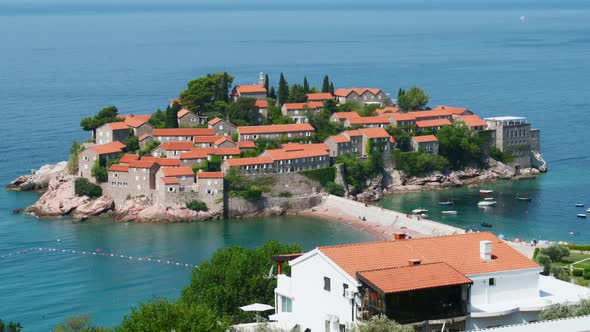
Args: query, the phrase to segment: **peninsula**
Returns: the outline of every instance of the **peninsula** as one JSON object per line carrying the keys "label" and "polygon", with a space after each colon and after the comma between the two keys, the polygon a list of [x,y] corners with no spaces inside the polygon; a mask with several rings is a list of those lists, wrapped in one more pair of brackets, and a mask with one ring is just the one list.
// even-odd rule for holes
{"label": "peninsula", "polygon": [[400,89],[395,99],[383,90],[375,88],[334,88],[334,83],[325,75],[321,89],[310,86],[306,78],[302,84],[288,84],[281,73],[277,88],[270,85],[268,76],[261,73],[257,84],[233,86],[234,77],[226,73],[216,73],[194,80],[165,109],[149,114],[121,114],[115,106],[106,107],[95,115],[81,121],[82,128],[91,133],[91,138],[84,143],[73,142],[69,162],[45,167],[31,175],[18,178],[9,185],[8,189],[45,191],[39,200],[25,211],[40,217],[71,215],[75,221],[106,214],[122,221],[190,221],[303,212],[323,203],[326,193],[365,202],[378,200],[387,193],[428,189],[442,189],[517,176],[533,176],[548,169],[540,153],[540,130],[532,128],[526,118],[513,116],[480,117],[467,108],[446,106],[428,107],[429,96],[420,88]]}

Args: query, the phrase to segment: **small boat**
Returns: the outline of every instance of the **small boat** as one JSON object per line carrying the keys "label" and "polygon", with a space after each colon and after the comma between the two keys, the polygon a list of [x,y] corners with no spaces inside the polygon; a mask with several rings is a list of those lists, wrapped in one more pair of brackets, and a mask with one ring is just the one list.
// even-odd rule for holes
{"label": "small boat", "polygon": [[588,213],[590,213],[590,208],[589,208],[585,211]]}
{"label": "small boat", "polygon": [[588,216],[584,213],[580,213],[582,214],[577,214],[577,217],[580,218],[585,218]]}
{"label": "small boat", "polygon": [[492,206],[496,204],[496,201],[491,200],[487,200],[485,201],[481,201],[476,205],[481,206]]}
{"label": "small boat", "polygon": [[491,197],[487,197],[483,199],[486,201],[492,201],[495,199]]}
{"label": "small boat", "polygon": [[420,214],[424,214],[428,212],[428,210],[427,209],[420,208],[412,210],[412,213],[415,214],[419,215]]}
{"label": "small boat", "polygon": [[527,197],[525,197],[517,196],[517,200],[524,201],[531,201],[532,199],[533,198]]}
{"label": "small boat", "polygon": [[480,190],[480,192],[479,190],[480,194],[485,195],[492,193],[493,193],[493,190]]}
{"label": "small boat", "polygon": [[486,227],[491,228],[493,225],[489,223],[483,222],[485,223],[481,223],[482,228],[483,227]]}
{"label": "small boat", "polygon": [[584,204],[582,203],[577,203],[576,202],[575,207],[584,207]]}
{"label": "small boat", "polygon": [[457,215],[457,211],[453,210],[446,210],[441,212],[443,213],[441,214],[453,215]]}
{"label": "small boat", "polygon": [[438,204],[441,205],[452,205],[455,203],[452,201],[439,201]]}

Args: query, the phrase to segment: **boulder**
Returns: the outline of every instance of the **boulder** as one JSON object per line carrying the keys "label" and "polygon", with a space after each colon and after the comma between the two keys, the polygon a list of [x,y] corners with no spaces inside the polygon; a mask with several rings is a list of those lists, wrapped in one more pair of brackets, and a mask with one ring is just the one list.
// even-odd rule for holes
{"label": "boulder", "polygon": [[46,189],[49,185],[50,181],[58,176],[63,175],[67,172],[67,163],[65,160],[54,165],[47,164],[37,170],[33,170],[30,175],[24,175],[19,177],[10,183],[6,188],[10,190],[27,191],[38,191]]}
{"label": "boulder", "polygon": [[75,177],[62,172],[50,180],[47,190],[39,199],[37,202],[25,210],[25,212],[30,213],[38,217],[51,217],[67,215],[69,214],[78,207],[86,203],[90,202],[90,198],[86,196],[80,197],[75,195],[74,189]]}
{"label": "boulder", "polygon": [[76,221],[84,220],[91,216],[97,216],[108,212],[112,210],[114,206],[114,200],[109,196],[102,196],[98,198],[85,203],[80,205],[73,210],[72,215],[73,220]]}

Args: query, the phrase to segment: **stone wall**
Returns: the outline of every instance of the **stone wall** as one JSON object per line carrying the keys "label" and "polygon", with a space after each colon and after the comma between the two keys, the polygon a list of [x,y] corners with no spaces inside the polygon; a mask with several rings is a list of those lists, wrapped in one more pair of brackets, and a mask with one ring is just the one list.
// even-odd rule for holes
{"label": "stone wall", "polygon": [[310,195],[312,196],[286,198],[274,197],[264,197],[260,200],[252,202],[241,198],[229,198],[226,214],[225,218],[237,218],[255,216],[282,215],[288,213],[297,213],[314,207],[322,203],[322,195]]}

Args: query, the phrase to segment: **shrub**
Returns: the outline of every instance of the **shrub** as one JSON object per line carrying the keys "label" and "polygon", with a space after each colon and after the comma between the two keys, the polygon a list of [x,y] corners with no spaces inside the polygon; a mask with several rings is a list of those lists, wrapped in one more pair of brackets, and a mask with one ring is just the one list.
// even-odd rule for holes
{"label": "shrub", "polygon": [[578,277],[582,277],[583,275],[584,270],[582,269],[576,269],[578,268],[574,269],[572,273],[574,275],[572,276]]}
{"label": "shrub", "polygon": [[565,246],[571,250],[588,251],[590,251],[590,245],[567,245]]}
{"label": "shrub", "polygon": [[542,265],[544,269],[542,273],[540,274],[547,275],[545,276],[549,275],[551,266],[551,259],[547,255],[540,253],[537,257],[537,262],[541,265]]}
{"label": "shrub", "polygon": [[546,255],[550,258],[552,262],[557,262],[561,261],[564,257],[566,257],[570,255],[569,249],[567,247],[560,245],[556,244],[549,247],[540,249],[540,253]]}
{"label": "shrub", "polygon": [[292,197],[292,193],[287,191],[283,191],[279,193],[278,196],[281,197],[289,198]]}
{"label": "shrub", "polygon": [[583,278],[587,280],[590,279],[590,268],[586,268],[585,270],[584,268],[583,274]]}
{"label": "shrub", "polygon": [[102,188],[99,186],[90,182],[85,178],[78,178],[75,182],[75,194],[78,196],[87,196],[93,198],[100,197],[102,194]]}
{"label": "shrub", "polygon": [[508,151],[504,152],[499,149],[496,147],[492,147],[489,153],[489,156],[494,159],[500,162],[504,163],[508,163],[514,161],[515,157],[511,151]]}
{"label": "shrub", "polygon": [[558,266],[552,266],[551,269],[551,274],[557,279],[565,281],[570,281],[570,277],[569,270],[563,268]]}
{"label": "shrub", "polygon": [[333,182],[335,178],[336,174],[336,169],[333,167],[327,167],[329,168],[324,168],[312,170],[308,170],[299,172],[301,174],[311,179],[318,181],[322,186],[326,186],[328,182]]}
{"label": "shrub", "polygon": [[82,145],[75,140],[74,140],[71,147],[70,152],[70,157],[68,161],[67,168],[68,166],[68,172],[71,174],[75,174],[78,172],[79,160],[79,153],[83,151],[83,149]]}
{"label": "shrub", "polygon": [[108,173],[107,168],[101,165],[99,160],[97,160],[91,170],[91,175],[99,182],[106,182],[108,179]]}
{"label": "shrub", "polygon": [[189,209],[196,211],[208,211],[208,207],[207,206],[204,202],[198,200],[194,200],[187,203],[186,202],[186,207]]}
{"label": "shrub", "polygon": [[442,156],[427,154],[421,151],[419,152],[400,152],[402,151],[394,151],[394,156],[396,160],[397,168],[409,175],[421,175],[436,171],[443,171],[449,164],[446,158]]}
{"label": "shrub", "polygon": [[335,183],[333,182],[328,182],[326,186],[325,185],[325,189],[329,194],[337,196],[343,197],[345,193],[345,190],[343,186]]}

